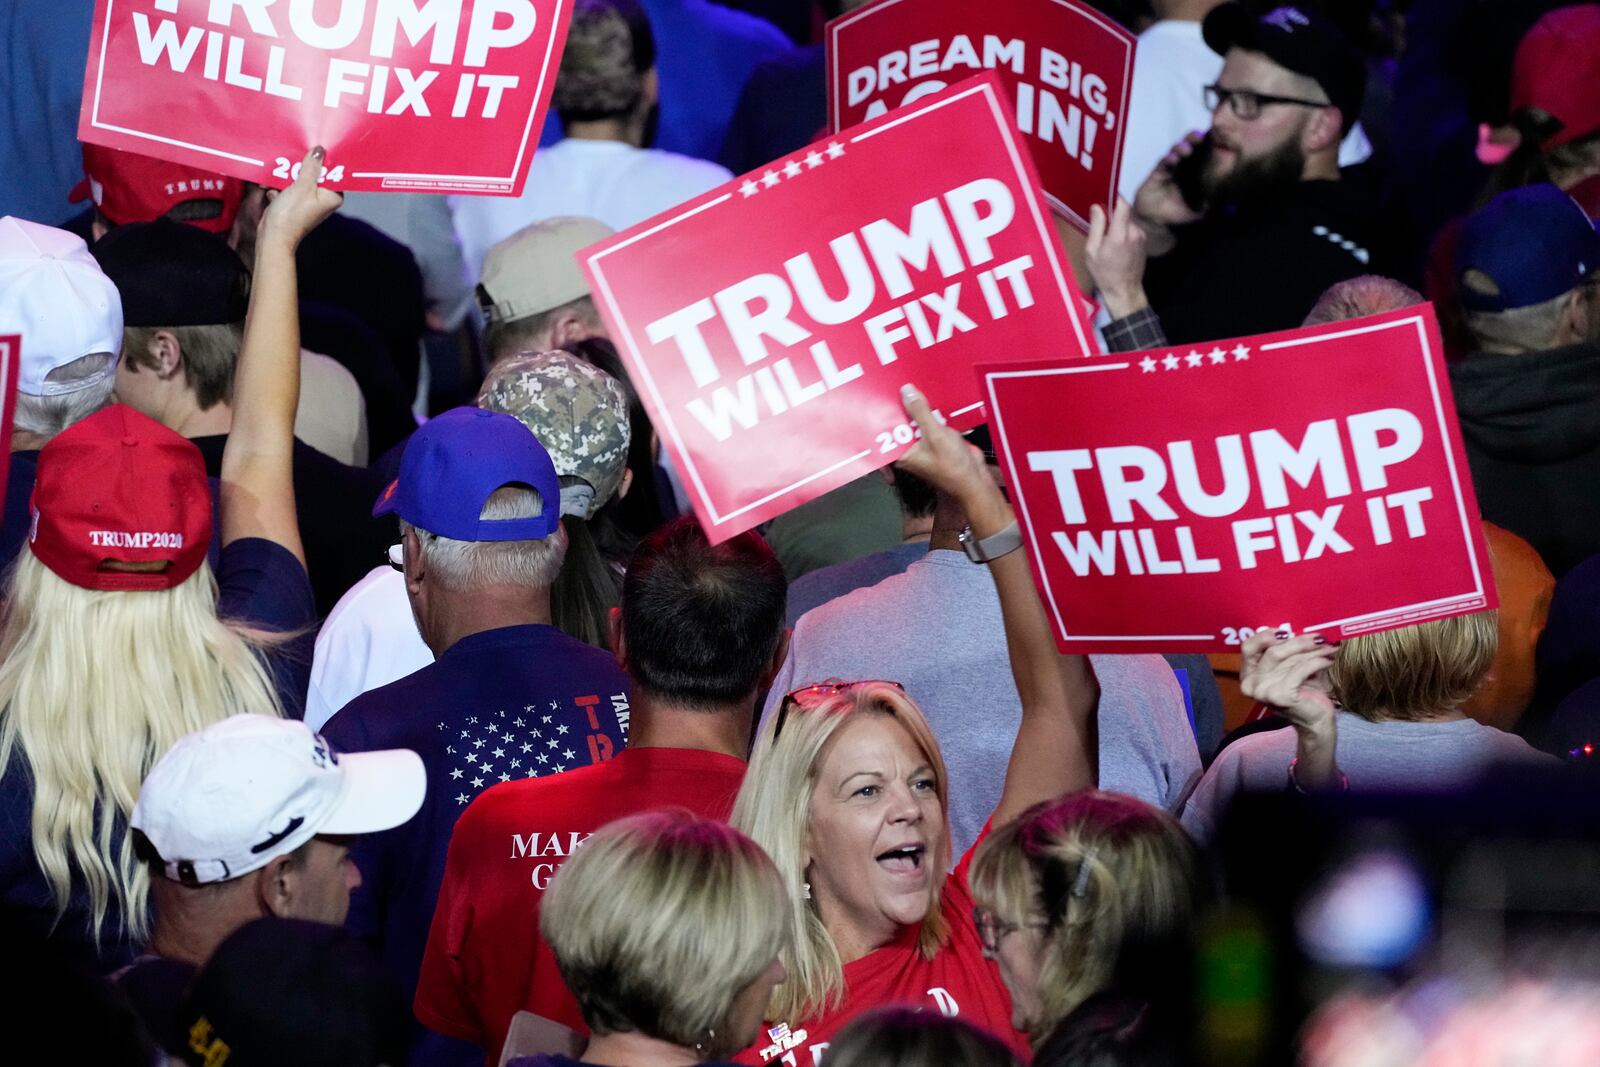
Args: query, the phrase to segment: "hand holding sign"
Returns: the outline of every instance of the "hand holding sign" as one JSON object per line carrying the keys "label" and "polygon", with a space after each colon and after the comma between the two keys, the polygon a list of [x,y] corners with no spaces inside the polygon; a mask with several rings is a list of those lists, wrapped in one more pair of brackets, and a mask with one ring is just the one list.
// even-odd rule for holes
{"label": "hand holding sign", "polygon": [[297,248],[303,238],[335,212],[343,202],[342,195],[320,184],[319,171],[326,152],[320,145],[308,150],[296,178],[286,191],[268,193],[268,206],[263,215],[258,234],[258,241],[282,241],[292,250]]}
{"label": "hand holding sign", "polygon": [[947,426],[930,408],[926,399],[914,385],[906,384],[900,391],[905,410],[915,423],[919,440],[896,462],[896,466],[922,479],[960,503],[977,537],[982,538],[1002,529],[1013,521],[1012,511],[988,470],[982,451]]}

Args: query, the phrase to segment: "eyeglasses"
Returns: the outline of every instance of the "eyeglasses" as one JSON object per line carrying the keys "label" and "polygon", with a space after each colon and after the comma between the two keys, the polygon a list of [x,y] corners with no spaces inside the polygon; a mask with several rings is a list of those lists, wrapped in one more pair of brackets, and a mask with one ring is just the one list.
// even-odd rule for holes
{"label": "eyeglasses", "polygon": [[1005,923],[989,909],[978,907],[973,910],[973,920],[983,948],[988,953],[992,954],[998,951],[999,942],[1009,934],[1024,928],[1045,929],[1051,925],[1046,921],[1041,919],[1029,920],[1020,924]]}
{"label": "eyeglasses", "polygon": [[876,685],[888,685],[904,693],[904,686],[897,681],[873,679],[869,680],[845,681],[833,680],[804,687],[788,692],[781,703],[772,736],[775,741],[781,732],[791,708],[797,706],[808,709],[814,708],[835,696],[863,686]]}
{"label": "eyeglasses", "polygon": [[387,550],[385,556],[386,562],[395,570],[403,573],[405,569],[404,544],[402,542],[391,545]]}
{"label": "eyeglasses", "polygon": [[1249,121],[1258,118],[1263,106],[1274,104],[1294,105],[1315,108],[1321,108],[1333,106],[1330,102],[1270,95],[1242,89],[1230,89],[1215,84],[1204,87],[1204,102],[1208,111],[1214,112],[1224,103],[1228,104],[1235,116],[1242,120]]}

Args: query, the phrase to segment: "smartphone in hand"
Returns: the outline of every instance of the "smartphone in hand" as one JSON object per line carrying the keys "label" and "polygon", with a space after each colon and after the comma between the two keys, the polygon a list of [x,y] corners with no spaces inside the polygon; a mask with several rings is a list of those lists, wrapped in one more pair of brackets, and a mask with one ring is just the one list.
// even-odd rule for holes
{"label": "smartphone in hand", "polygon": [[1195,212],[1203,212],[1206,207],[1207,198],[1204,186],[1203,175],[1211,155],[1212,145],[1211,135],[1207,133],[1194,147],[1192,152],[1172,166],[1171,170],[1174,183],[1187,206]]}

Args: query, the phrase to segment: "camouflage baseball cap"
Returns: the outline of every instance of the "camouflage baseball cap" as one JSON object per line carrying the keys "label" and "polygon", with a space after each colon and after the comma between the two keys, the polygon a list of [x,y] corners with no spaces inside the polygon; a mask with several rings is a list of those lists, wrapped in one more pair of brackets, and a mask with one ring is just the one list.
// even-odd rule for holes
{"label": "camouflage baseball cap", "polygon": [[[514,416],[528,426],[553,459],[557,474],[563,478],[561,514],[590,519],[617,491],[623,478],[630,440],[629,410],[623,385],[597,367],[565,351],[523,352],[494,365],[477,396],[478,407]],[[566,485],[568,478],[580,479],[582,484]]]}

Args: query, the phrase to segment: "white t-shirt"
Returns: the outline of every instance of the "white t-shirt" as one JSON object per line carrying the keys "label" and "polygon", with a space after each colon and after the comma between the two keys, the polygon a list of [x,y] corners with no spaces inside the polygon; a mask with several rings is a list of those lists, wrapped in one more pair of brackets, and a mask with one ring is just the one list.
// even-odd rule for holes
{"label": "white t-shirt", "polygon": [[[1210,129],[1211,113],[1204,107],[1204,87],[1216,82],[1225,60],[1204,43],[1200,21],[1162,20],[1151,25],[1138,38],[1118,193],[1131,204],[1140,186],[1171,148],[1190,131]],[[1350,131],[1341,146],[1339,165],[1348,166],[1370,158],[1372,148],[1359,122]]]}
{"label": "white t-shirt", "polygon": [[733,175],[718,164],[659,150],[639,148],[620,142],[570,138],[538,151],[532,162],[523,194],[516,198],[478,196],[450,198],[455,227],[471,275],[476,279],[489,248],[527,225],[549,218],[575,216],[594,218],[620,231],[662,212],[729,180]]}
{"label": "white t-shirt", "polygon": [[385,564],[372,570],[341,597],[325,620],[316,639],[305,716],[306,725],[316,731],[355,697],[409,675],[434,662],[434,657],[417,632],[402,573]]}

